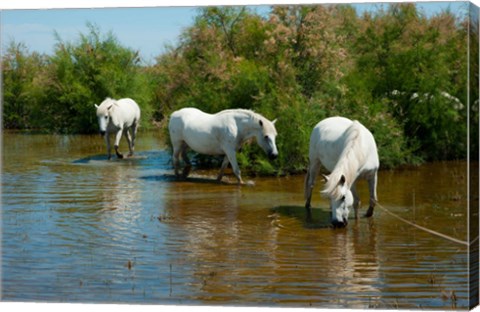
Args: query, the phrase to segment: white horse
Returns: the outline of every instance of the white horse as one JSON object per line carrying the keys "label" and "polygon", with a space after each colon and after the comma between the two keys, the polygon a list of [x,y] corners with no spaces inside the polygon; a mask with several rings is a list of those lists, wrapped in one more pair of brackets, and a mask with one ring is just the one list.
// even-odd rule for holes
{"label": "white horse", "polygon": [[229,162],[237,179],[240,184],[244,184],[240,174],[240,170],[236,158],[236,153],[246,141],[252,138],[256,138],[257,143],[272,160],[279,156],[275,142],[277,134],[274,123],[259,114],[249,110],[239,109],[224,110],[215,114],[209,114],[201,111],[195,108],[184,108],[172,113],[169,123],[169,129],[170,137],[173,149],[173,161],[175,172],[178,178],[179,160],[181,154],[186,165],[183,171],[183,178],[187,177],[191,168],[191,164],[187,156],[186,148],[189,147],[198,153],[210,155],[225,155],[217,180],[220,181]]}
{"label": "white horse", "polygon": [[313,186],[320,170],[321,164],[330,172],[330,176],[325,176],[326,184],[322,194],[330,197],[330,206],[332,210],[332,224],[336,227],[346,226],[348,221],[349,208],[353,206],[355,210],[355,217],[358,217],[359,198],[356,189],[357,178],[365,178],[368,182],[370,199],[369,208],[365,216],[369,217],[373,215],[373,210],[377,200],[376,188],[377,184],[377,173],[379,166],[379,161],[376,144],[373,136],[369,130],[357,121],[352,121],[343,117],[332,117],[323,120],[314,127],[310,138],[309,167],[305,181],[305,191],[306,207],[309,212]]}
{"label": "white horse", "polygon": [[114,143],[115,152],[118,158],[123,158],[123,156],[118,150],[119,144],[122,134],[124,134],[127,140],[129,147],[129,152],[128,156],[132,156],[134,152],[135,141],[140,119],[140,109],[137,103],[133,100],[128,98],[117,100],[107,98],[99,105],[95,104],[98,121],[101,135],[105,137],[107,148],[108,159],[111,159],[109,133],[115,133],[115,145]]}

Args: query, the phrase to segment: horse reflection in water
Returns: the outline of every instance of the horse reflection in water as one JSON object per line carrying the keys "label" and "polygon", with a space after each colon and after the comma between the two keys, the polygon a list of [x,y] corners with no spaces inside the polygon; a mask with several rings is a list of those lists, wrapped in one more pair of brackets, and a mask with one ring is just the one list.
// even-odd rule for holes
{"label": "horse reflection in water", "polygon": [[[378,300],[380,290],[375,286],[379,278],[376,231],[367,223],[360,223],[340,231],[327,229],[305,230],[302,220],[306,215],[303,206],[297,206],[298,215],[285,215],[281,212],[276,213],[278,222],[272,222],[269,201],[264,194],[231,186],[219,189],[196,183],[172,183],[171,194],[166,198],[164,226],[173,229],[176,233],[169,237],[169,243],[164,253],[184,255],[173,268],[174,273],[180,270],[190,278],[187,293],[194,294],[195,299],[207,304],[211,302],[224,303],[247,302],[251,304],[266,304],[276,306],[306,306],[310,304],[317,307],[340,306],[365,308],[370,300]],[[173,279],[173,288],[180,287],[179,281]],[[312,246],[304,242],[316,242]]]}
{"label": "horse reflection in water", "polygon": [[[270,263],[276,267],[272,274],[274,283],[278,285],[285,285],[282,291],[284,296],[290,296],[290,302],[309,306],[305,303],[309,301],[311,306],[325,308],[329,307],[333,308],[344,307],[356,309],[366,309],[370,303],[374,304],[380,300],[382,291],[377,285],[380,278],[380,268],[378,250],[377,234],[374,227],[366,223],[358,223],[339,231],[333,231],[328,229],[311,231],[296,238],[289,226],[272,229],[271,234],[275,239],[272,244]],[[306,247],[301,248],[305,241],[316,242]]]}
{"label": "horse reflection in water", "polygon": [[201,111],[195,108],[185,108],[176,111],[171,115],[168,127],[173,148],[173,160],[176,176],[179,177],[179,157],[181,155],[186,165],[183,171],[183,178],[187,177],[191,168],[191,164],[187,156],[187,146],[196,152],[208,155],[225,155],[217,180],[220,181],[229,162],[231,164],[234,174],[238,180],[239,184],[244,184],[236,158],[236,154],[245,142],[253,138],[256,138],[257,143],[271,159],[277,158],[278,153],[275,141],[277,133],[274,125],[275,121],[270,121],[264,117],[249,110],[239,109],[235,109],[225,110],[213,115]]}
{"label": "horse reflection in water", "polygon": [[357,178],[363,178],[368,181],[370,197],[370,204],[366,216],[372,216],[374,207],[377,201],[376,189],[377,185],[377,173],[379,166],[379,161],[376,144],[373,136],[370,131],[357,121],[352,121],[343,117],[332,117],[323,120],[316,125],[311,133],[309,152],[309,168],[305,180],[305,207],[310,210],[312,191],[322,164],[331,174],[325,177],[326,184],[322,193],[330,198],[330,204],[332,211],[332,224],[336,227],[346,226],[348,222],[349,208],[353,206],[355,210],[355,217],[358,217],[359,197],[356,190]]}
{"label": "horse reflection in water", "polygon": [[142,191],[138,184],[138,180],[130,169],[131,165],[126,162],[125,164],[116,163],[109,166],[109,170],[103,171],[101,179],[102,180],[101,209],[99,212],[103,223],[108,232],[115,236],[120,236],[124,235],[123,231],[128,231],[131,226],[130,224],[135,221],[141,214],[142,204]]}

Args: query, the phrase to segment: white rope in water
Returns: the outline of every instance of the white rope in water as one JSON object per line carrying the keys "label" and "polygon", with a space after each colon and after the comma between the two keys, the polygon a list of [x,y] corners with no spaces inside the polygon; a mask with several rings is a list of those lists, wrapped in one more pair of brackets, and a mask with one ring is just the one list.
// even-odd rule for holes
{"label": "white rope in water", "polygon": [[380,208],[385,212],[401,221],[419,229],[429,233],[456,243],[468,246],[478,240],[479,238],[478,236],[470,243],[467,241],[460,240],[441,233],[435,231],[419,225],[415,223],[405,219],[390,211],[386,208],[377,203],[376,206]]}

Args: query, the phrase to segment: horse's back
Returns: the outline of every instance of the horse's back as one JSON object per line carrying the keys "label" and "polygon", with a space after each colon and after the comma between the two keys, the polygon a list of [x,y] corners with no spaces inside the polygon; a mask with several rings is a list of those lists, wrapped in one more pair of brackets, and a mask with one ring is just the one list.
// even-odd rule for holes
{"label": "horse's back", "polygon": [[130,98],[122,98],[124,99],[117,100],[118,105],[120,106],[125,113],[125,115],[135,119],[136,122],[138,122],[141,113],[139,105],[132,99]]}
{"label": "horse's back", "polygon": [[170,117],[170,120],[174,120],[176,122],[180,121],[184,123],[188,123],[196,120],[205,118],[207,116],[211,116],[211,115],[193,107],[187,107],[180,109],[172,113]]}
{"label": "horse's back", "polygon": [[319,122],[313,129],[311,139],[316,139],[320,141],[329,142],[337,141],[353,123],[353,121],[347,118],[343,117],[329,117]]}
{"label": "horse's back", "polygon": [[200,153],[205,154],[216,155],[224,153],[219,140],[221,140],[218,130],[221,125],[216,118],[215,115],[209,114],[195,108],[183,108],[171,114],[169,122],[169,133],[173,144],[179,144],[180,142],[184,142],[192,149]]}
{"label": "horse's back", "polygon": [[191,107],[187,107],[176,111],[171,114],[169,122],[169,129],[173,130],[180,129],[184,129],[188,127],[197,127],[203,125],[205,125],[205,121],[213,116],[200,110],[196,108]]}
{"label": "horse's back", "polygon": [[374,138],[370,131],[358,121],[353,121],[347,118],[338,116],[324,119],[315,126],[312,132],[310,140],[310,161],[319,161],[324,165],[327,170],[332,171],[343,152],[346,147],[347,141],[347,137],[354,134],[349,132],[359,131],[358,135],[361,135],[361,147],[366,157],[364,167],[369,169],[377,169],[379,165],[377,150]]}
{"label": "horse's back", "polygon": [[323,164],[327,170],[332,171],[344,147],[339,141],[340,138],[348,127],[352,124],[352,121],[343,117],[330,117],[321,121],[313,128],[310,139],[309,157],[311,162],[319,162]]}

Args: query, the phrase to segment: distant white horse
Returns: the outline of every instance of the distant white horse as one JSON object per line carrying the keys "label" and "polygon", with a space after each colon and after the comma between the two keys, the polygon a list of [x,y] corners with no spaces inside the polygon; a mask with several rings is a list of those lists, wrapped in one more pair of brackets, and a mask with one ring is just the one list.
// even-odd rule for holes
{"label": "distant white horse", "polygon": [[365,216],[369,217],[373,215],[373,210],[377,200],[376,188],[377,184],[377,173],[379,166],[379,161],[376,144],[373,136],[370,131],[357,121],[353,121],[342,117],[332,117],[323,120],[314,127],[310,138],[309,167],[305,181],[305,190],[306,208],[309,210],[315,180],[320,170],[321,164],[330,172],[330,176],[325,176],[326,184],[322,193],[330,198],[330,204],[332,211],[332,224],[336,227],[341,227],[347,225],[349,212],[349,208],[353,206],[355,210],[355,217],[358,217],[359,198],[356,189],[357,178],[363,178],[368,181],[370,197],[369,208]]}
{"label": "distant white horse", "polygon": [[169,123],[169,129],[170,137],[173,148],[173,161],[175,172],[178,178],[179,160],[181,154],[186,165],[183,171],[183,177],[187,177],[191,168],[191,164],[187,156],[186,148],[189,147],[198,153],[210,155],[225,155],[217,180],[220,181],[229,162],[239,183],[243,184],[239,168],[236,157],[236,153],[242,146],[244,142],[252,138],[256,138],[257,143],[272,160],[279,156],[275,142],[277,134],[274,123],[259,114],[249,110],[237,109],[225,110],[215,114],[211,114],[205,113],[195,108],[184,108],[172,113]]}
{"label": "distant white horse", "polygon": [[109,133],[115,133],[115,145],[114,143],[115,152],[118,158],[123,158],[123,156],[118,150],[119,144],[122,134],[124,134],[127,140],[129,147],[129,152],[128,156],[132,156],[134,152],[135,141],[140,119],[140,109],[137,103],[133,100],[128,98],[117,100],[107,98],[99,105],[95,104],[98,121],[101,135],[105,136],[107,148],[108,159],[111,159],[111,151],[109,137]]}

